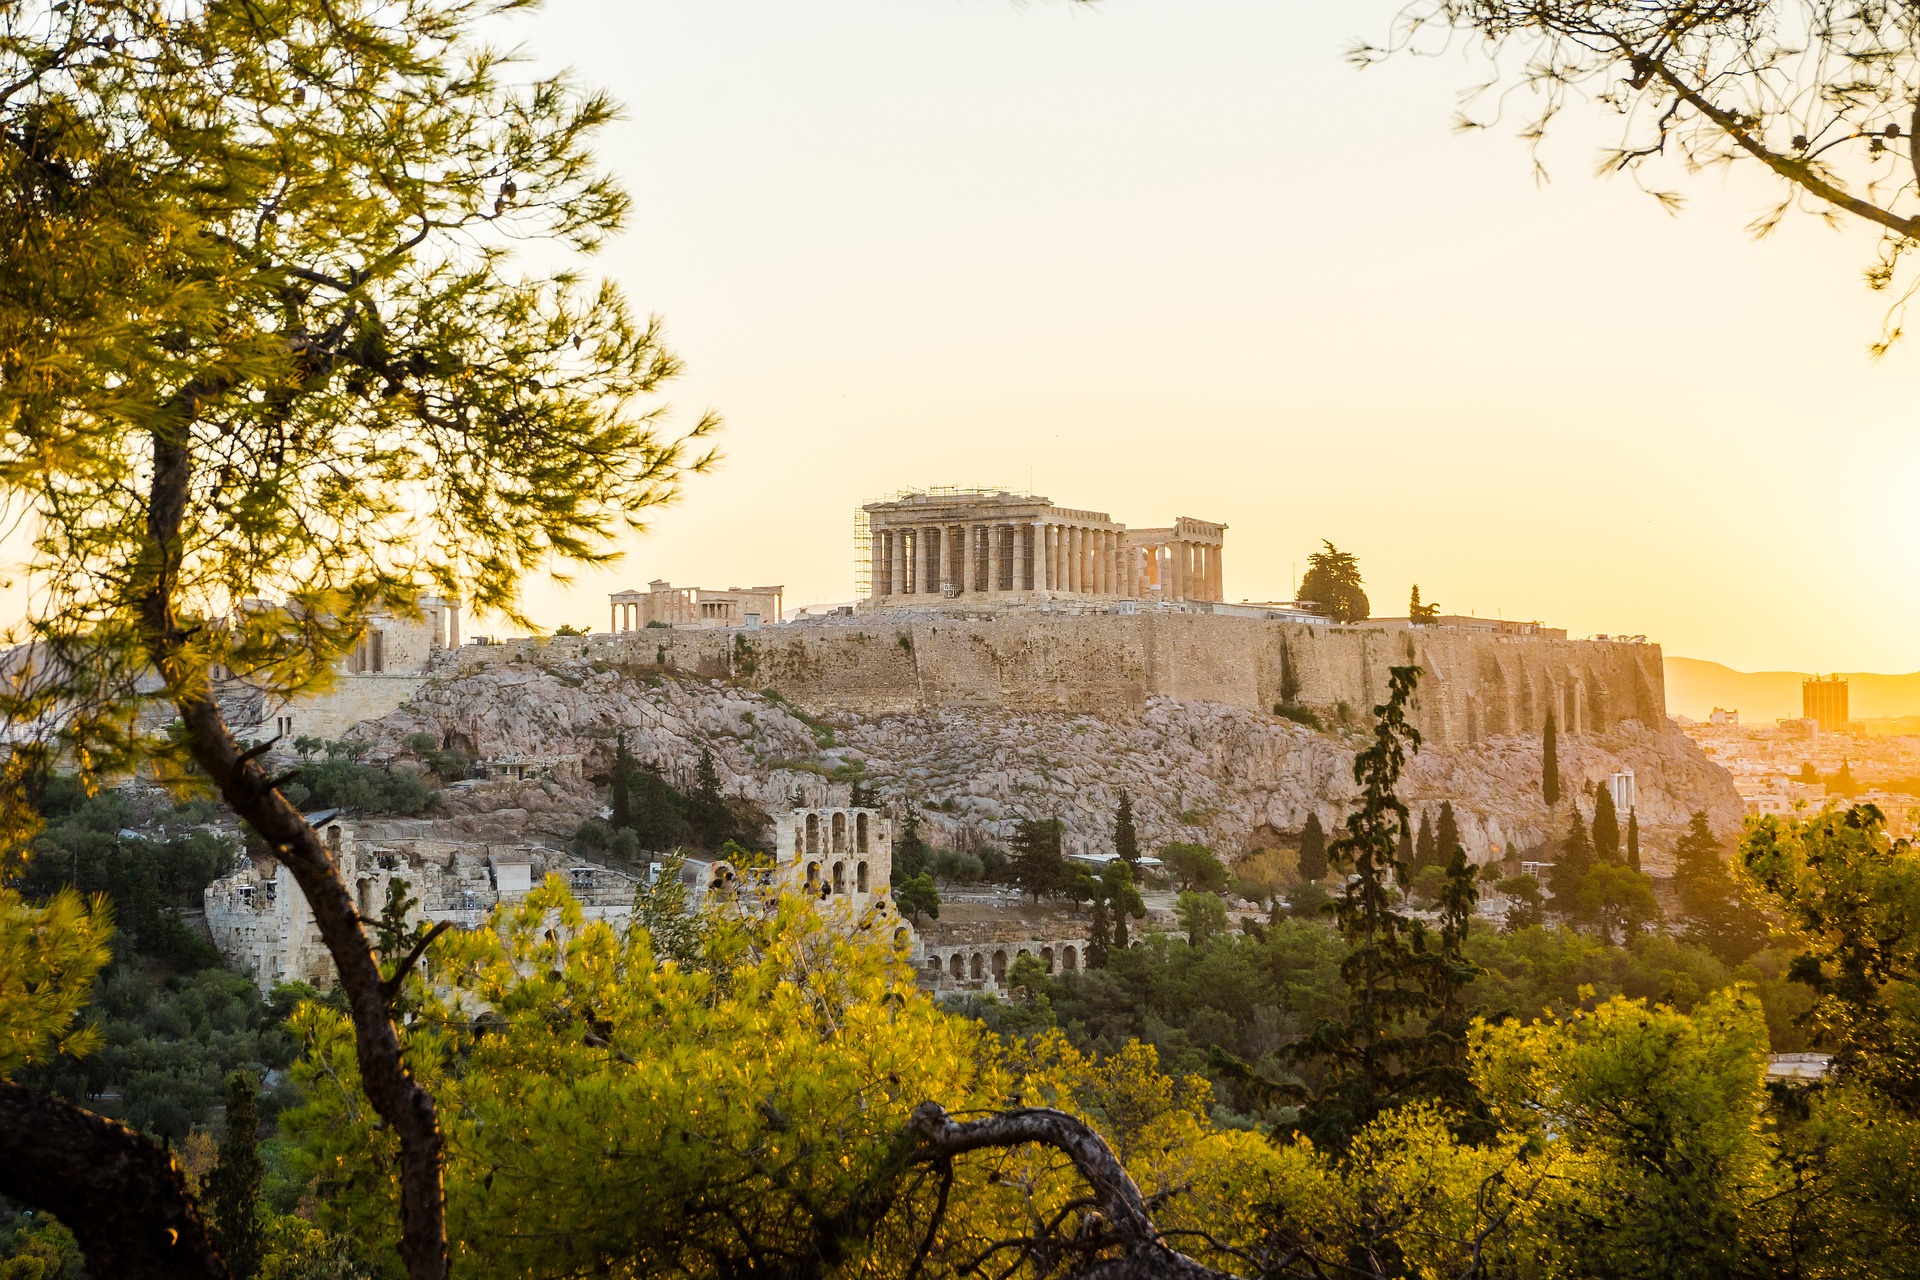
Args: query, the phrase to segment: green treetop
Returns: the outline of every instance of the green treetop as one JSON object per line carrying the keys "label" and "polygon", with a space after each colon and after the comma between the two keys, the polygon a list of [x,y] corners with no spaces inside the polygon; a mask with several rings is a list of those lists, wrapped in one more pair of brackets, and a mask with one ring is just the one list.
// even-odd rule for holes
{"label": "green treetop", "polygon": [[1328,863],[1325,833],[1317,812],[1310,811],[1302,831],[1296,873],[1302,881],[1316,882],[1325,878],[1328,870]]}
{"label": "green treetop", "polygon": [[1139,857],[1138,839],[1131,798],[1127,789],[1121,789],[1116,810],[1113,840],[1116,854],[1130,864],[1137,862]]}
{"label": "green treetop", "polygon": [[1557,728],[1553,712],[1549,711],[1546,717],[1543,735],[1541,790],[1544,801],[1550,808],[1556,805],[1561,795],[1561,782],[1557,756]]}
{"label": "green treetop", "polygon": [[1603,780],[1596,790],[1594,815],[1592,825],[1592,844],[1594,856],[1600,862],[1617,863],[1621,860],[1620,830],[1611,790]]}
{"label": "green treetop", "polygon": [[1329,541],[1323,541],[1324,551],[1312,553],[1309,558],[1309,567],[1300,584],[1298,597],[1304,602],[1318,604],[1326,614],[1336,622],[1347,623],[1364,620],[1370,615],[1370,606],[1362,586],[1362,579],[1354,554],[1340,551]]}

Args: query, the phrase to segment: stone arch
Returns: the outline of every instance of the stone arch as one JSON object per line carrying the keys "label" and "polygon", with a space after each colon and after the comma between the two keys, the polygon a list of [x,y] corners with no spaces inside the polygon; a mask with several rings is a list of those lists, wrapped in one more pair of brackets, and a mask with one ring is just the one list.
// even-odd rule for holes
{"label": "stone arch", "polygon": [[1041,948],[1041,959],[1046,973],[1051,974],[1055,972],[1055,955],[1054,950],[1050,945]]}
{"label": "stone arch", "polygon": [[807,813],[805,821],[805,838],[804,842],[806,854],[815,855],[821,853],[820,840],[820,826],[819,815],[815,813]]}
{"label": "stone arch", "polygon": [[995,980],[1000,983],[1004,984],[1007,975],[1008,963],[1007,952],[1003,949],[997,949],[992,955],[992,970]]}
{"label": "stone arch", "polygon": [[805,883],[810,888],[817,884],[820,878],[820,865],[816,862],[808,862],[806,869]]}
{"label": "stone arch", "polygon": [[937,953],[929,953],[923,967],[937,978],[942,971],[942,963]]}
{"label": "stone arch", "polygon": [[870,815],[863,812],[856,815],[855,824],[855,830],[856,852],[863,854],[869,852],[870,828]]}
{"label": "stone arch", "polygon": [[856,864],[856,891],[862,893],[868,892],[869,887],[869,881],[868,862],[861,861]]}
{"label": "stone arch", "polygon": [[1077,969],[1077,952],[1075,946],[1068,945],[1063,948],[1062,959],[1062,967],[1064,971],[1071,972]]}
{"label": "stone arch", "polygon": [[846,878],[845,874],[846,868],[844,861],[834,861],[832,868],[832,891],[838,895],[846,892]]}
{"label": "stone arch", "polygon": [[907,946],[910,942],[910,935],[908,929],[903,926],[896,929],[894,933],[894,942],[896,946]]}
{"label": "stone arch", "polygon": [[985,963],[982,954],[974,951],[971,956],[970,968],[972,979],[977,981],[983,979],[985,974]]}
{"label": "stone arch", "polygon": [[965,978],[965,962],[961,954],[956,951],[950,957],[949,969],[951,977],[958,981]]}
{"label": "stone arch", "polygon": [[848,852],[847,814],[836,811],[831,816],[832,853],[838,854]]}

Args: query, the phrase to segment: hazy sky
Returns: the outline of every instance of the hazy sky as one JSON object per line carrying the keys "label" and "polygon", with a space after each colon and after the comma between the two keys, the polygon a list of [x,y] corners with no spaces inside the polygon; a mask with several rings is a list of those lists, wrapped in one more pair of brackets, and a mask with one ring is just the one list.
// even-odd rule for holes
{"label": "hazy sky", "polygon": [[1226,522],[1229,598],[1281,598],[1323,536],[1358,554],[1377,613],[1404,613],[1410,582],[1446,609],[1542,619],[1575,632],[1644,632],[1674,652],[1751,668],[1920,668],[1920,527],[1914,522],[1920,353],[1869,360],[1883,302],[1860,282],[1873,237],[1801,220],[1762,244],[1741,231],[1771,193],[1758,179],[1695,178],[1678,219],[1627,182],[1592,177],[1599,130],[1571,131],[1549,151],[1554,181],[1538,186],[1513,128],[1460,135],[1449,119],[1479,65],[1456,55],[1354,71],[1341,58],[1353,37],[1381,35],[1397,1],[1107,0],[1088,8],[1044,0],[555,0],[501,34],[623,98],[629,113],[602,148],[637,200],[630,232],[598,261],[642,307],[662,314],[689,371],[670,396],[687,415],[711,406],[727,417],[724,468],[697,482],[614,573],[531,594],[536,618],[606,627],[605,592],[656,578],[709,586],[785,583],[790,605],[850,599],[854,509],[892,490],[933,483],[1004,484],[1145,526],[1189,515]]}

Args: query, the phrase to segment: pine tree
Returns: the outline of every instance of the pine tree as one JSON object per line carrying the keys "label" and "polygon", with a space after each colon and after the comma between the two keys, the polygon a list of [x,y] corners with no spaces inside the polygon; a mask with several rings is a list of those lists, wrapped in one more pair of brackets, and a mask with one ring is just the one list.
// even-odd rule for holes
{"label": "pine tree", "polygon": [[258,1081],[248,1072],[235,1072],[226,1082],[225,1131],[219,1144],[217,1163],[208,1178],[207,1201],[215,1246],[226,1261],[232,1280],[250,1280],[258,1271],[262,1258],[262,1239],[257,1203],[265,1165],[258,1151],[259,1114],[257,1109]]}
{"label": "pine tree", "polygon": [[1141,919],[1146,915],[1145,904],[1137,888],[1132,867],[1128,864],[1117,859],[1102,867],[1100,895],[1109,912],[1109,925],[1112,950],[1126,950],[1130,945],[1128,918]]}
{"label": "pine tree", "polygon": [[720,789],[716,762],[710,749],[703,748],[696,767],[695,785],[686,800],[686,817],[692,840],[697,847],[709,851],[717,850],[736,835],[733,815]]}
{"label": "pine tree", "polygon": [[1042,896],[1055,893],[1064,883],[1066,866],[1063,853],[1063,824],[1057,819],[1020,819],[1012,842],[1014,850],[1011,867],[1014,882],[1031,895],[1036,904]]}
{"label": "pine tree", "polygon": [[1430,860],[1421,865],[1443,867],[1450,865],[1456,850],[1462,847],[1462,841],[1455,813],[1450,801],[1444,801],[1441,808],[1435,834],[1434,849]]}
{"label": "pine tree", "polygon": [[1453,1112],[1462,1137],[1473,1141],[1490,1136],[1494,1130],[1486,1106],[1468,1071],[1468,1034],[1474,1016],[1467,999],[1467,987],[1483,970],[1466,957],[1464,949],[1477,900],[1480,869],[1467,858],[1464,847],[1456,842],[1449,851],[1444,886],[1439,899],[1440,917],[1439,946],[1429,954],[1426,988],[1432,1008],[1419,1045],[1412,1055],[1423,1070],[1423,1086]]}
{"label": "pine tree", "polygon": [[1637,806],[1630,806],[1627,826],[1626,847],[1627,867],[1637,873],[1642,871],[1639,848],[1639,834],[1637,822]]}
{"label": "pine tree", "polygon": [[895,843],[893,861],[895,873],[905,878],[931,871],[933,861],[932,850],[921,834],[922,814],[918,804],[910,802],[906,808],[901,827],[901,836]]}
{"label": "pine tree", "polygon": [[624,732],[616,734],[616,752],[611,787],[610,806],[610,825],[614,830],[631,829],[633,825],[632,787],[635,763],[626,745]]}
{"label": "pine tree", "polygon": [[1768,931],[1764,919],[1744,901],[1726,866],[1720,841],[1713,835],[1705,812],[1694,812],[1688,830],[1675,847],[1672,886],[1679,900],[1680,912],[1688,920],[1687,936],[1729,963],[1740,963],[1765,944]]}
{"label": "pine tree", "polygon": [[1592,827],[1592,848],[1597,862],[1618,863],[1621,857],[1619,825],[1610,787],[1603,781],[1596,790],[1595,809]]}
{"label": "pine tree", "polygon": [[1139,856],[1138,840],[1130,794],[1126,789],[1121,789],[1115,819],[1113,839],[1116,854],[1130,865],[1137,864]]}
{"label": "pine tree", "polygon": [[1302,832],[1297,867],[1297,876],[1303,881],[1319,881],[1324,879],[1328,870],[1328,863],[1325,834],[1317,812],[1310,812]]}
{"label": "pine tree", "polygon": [[1433,1009],[1430,963],[1421,953],[1420,927],[1394,909],[1393,879],[1406,879],[1410,870],[1393,859],[1398,837],[1409,813],[1394,791],[1408,755],[1419,747],[1420,736],[1405,714],[1420,675],[1419,667],[1391,668],[1388,701],[1377,707],[1374,743],[1355,757],[1352,773],[1361,787],[1361,805],[1346,819],[1346,832],[1328,848],[1334,866],[1350,873],[1335,902],[1335,914],[1348,951],[1340,970],[1349,990],[1344,1021],[1324,1021],[1287,1052],[1296,1059],[1321,1060],[1325,1084],[1302,1111],[1298,1127],[1322,1146],[1337,1149],[1374,1116],[1420,1093],[1423,1065],[1418,1056],[1419,1029]]}
{"label": "pine tree", "polygon": [[1556,805],[1561,795],[1560,776],[1557,755],[1557,728],[1553,712],[1549,711],[1546,716],[1543,741],[1541,788],[1544,801],[1550,808]]}
{"label": "pine tree", "polygon": [[1570,918],[1577,914],[1574,904],[1579,890],[1594,865],[1594,857],[1587,826],[1576,802],[1570,805],[1568,832],[1550,874],[1549,881],[1556,911]]}
{"label": "pine tree", "polygon": [[1422,811],[1415,848],[1415,856],[1409,868],[1409,872],[1434,864],[1437,859],[1437,844],[1429,813]]}
{"label": "pine tree", "polygon": [[688,838],[685,798],[653,767],[636,767],[633,777],[632,824],[640,848],[647,851],[670,852],[680,847]]}

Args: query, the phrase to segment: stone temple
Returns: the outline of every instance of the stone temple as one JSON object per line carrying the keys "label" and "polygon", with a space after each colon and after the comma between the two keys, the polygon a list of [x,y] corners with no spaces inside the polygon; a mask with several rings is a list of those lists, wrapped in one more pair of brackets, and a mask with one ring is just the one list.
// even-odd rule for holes
{"label": "stone temple", "polygon": [[1032,604],[1060,601],[1223,602],[1222,550],[1226,525],[1183,516],[1164,528],[1129,529],[1104,512],[1058,507],[1047,497],[987,489],[934,489],[900,495],[863,506],[865,533],[856,552],[864,566],[862,608],[894,609],[946,602]]}

